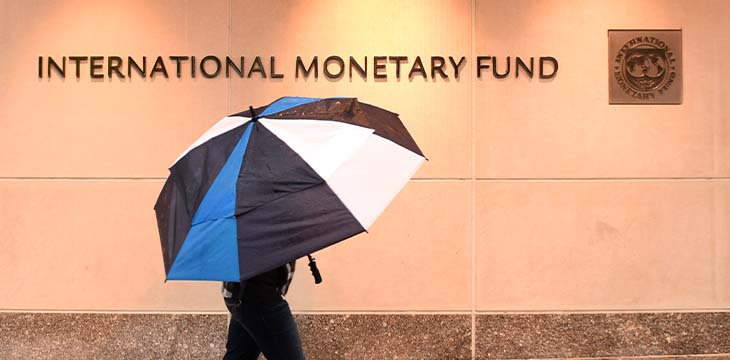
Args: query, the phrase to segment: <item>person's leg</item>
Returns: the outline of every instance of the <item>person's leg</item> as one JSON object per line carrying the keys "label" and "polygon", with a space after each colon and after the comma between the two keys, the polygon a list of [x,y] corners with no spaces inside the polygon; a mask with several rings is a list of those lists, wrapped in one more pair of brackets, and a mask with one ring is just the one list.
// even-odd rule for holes
{"label": "person's leg", "polygon": [[229,323],[226,347],[226,352],[222,360],[254,360],[258,359],[260,352],[259,347],[251,336],[241,324],[241,306],[227,306],[232,315]]}
{"label": "person's leg", "polygon": [[244,304],[242,323],[249,331],[267,360],[305,360],[302,348],[301,342],[297,328],[287,302],[282,300],[272,304]]}

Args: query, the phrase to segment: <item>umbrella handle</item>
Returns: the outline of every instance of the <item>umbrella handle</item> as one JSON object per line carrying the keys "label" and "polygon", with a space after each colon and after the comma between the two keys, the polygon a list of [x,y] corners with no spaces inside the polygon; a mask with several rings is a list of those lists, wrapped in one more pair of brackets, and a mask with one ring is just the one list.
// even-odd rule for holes
{"label": "umbrella handle", "polygon": [[310,268],[312,274],[315,280],[315,284],[319,284],[322,282],[322,278],[320,273],[317,267],[314,257],[308,254],[309,264],[308,264]]}

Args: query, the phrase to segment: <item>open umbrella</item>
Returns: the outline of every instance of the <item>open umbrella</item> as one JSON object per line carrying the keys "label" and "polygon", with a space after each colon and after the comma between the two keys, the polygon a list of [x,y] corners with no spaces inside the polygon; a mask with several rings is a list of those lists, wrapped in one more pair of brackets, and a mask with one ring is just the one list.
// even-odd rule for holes
{"label": "open umbrella", "polygon": [[425,160],[422,153],[396,114],[358,101],[354,98],[334,98],[324,99],[284,97],[267,106],[242,112],[223,118],[185,151],[173,165],[155,206],[167,280],[203,280],[242,281],[367,230]]}

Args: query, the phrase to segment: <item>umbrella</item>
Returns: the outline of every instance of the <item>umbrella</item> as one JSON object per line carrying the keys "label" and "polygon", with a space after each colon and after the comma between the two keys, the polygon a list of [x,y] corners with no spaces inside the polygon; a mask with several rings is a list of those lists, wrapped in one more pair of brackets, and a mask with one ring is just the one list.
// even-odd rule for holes
{"label": "umbrella", "polygon": [[284,97],[267,106],[249,110],[225,117],[209,129],[174,162],[155,206],[167,280],[201,280],[242,281],[366,231],[422,164],[424,156],[396,114],[351,98],[331,98],[325,99]]}

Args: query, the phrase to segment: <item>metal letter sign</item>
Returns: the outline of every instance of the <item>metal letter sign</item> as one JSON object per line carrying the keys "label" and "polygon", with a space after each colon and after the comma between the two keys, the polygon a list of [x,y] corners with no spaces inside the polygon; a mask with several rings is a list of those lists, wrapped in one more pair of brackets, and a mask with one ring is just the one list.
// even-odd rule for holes
{"label": "metal letter sign", "polygon": [[609,54],[609,104],[681,104],[682,98],[682,54],[681,45],[682,35],[681,30],[608,30]]}

